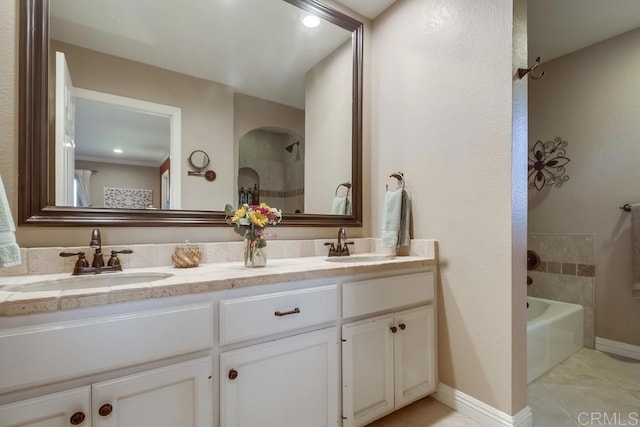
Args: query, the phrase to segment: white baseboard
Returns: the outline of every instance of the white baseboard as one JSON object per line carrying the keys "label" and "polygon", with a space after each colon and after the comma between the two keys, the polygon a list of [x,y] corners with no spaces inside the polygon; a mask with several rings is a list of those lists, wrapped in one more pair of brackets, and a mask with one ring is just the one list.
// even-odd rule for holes
{"label": "white baseboard", "polygon": [[493,427],[533,427],[533,421],[531,409],[527,406],[513,416],[507,414],[475,398],[440,382],[437,392],[432,396],[437,400],[449,407],[465,415],[484,426]]}
{"label": "white baseboard", "polygon": [[633,345],[619,342],[598,337],[595,337],[595,349],[604,352],[622,356],[638,360],[640,360],[640,346]]}

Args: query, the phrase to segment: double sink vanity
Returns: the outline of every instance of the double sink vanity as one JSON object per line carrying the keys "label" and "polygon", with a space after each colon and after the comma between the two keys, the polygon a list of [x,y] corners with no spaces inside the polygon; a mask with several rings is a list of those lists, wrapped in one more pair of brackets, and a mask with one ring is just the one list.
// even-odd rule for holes
{"label": "double sink vanity", "polygon": [[362,426],[436,390],[435,289],[436,260],[432,257],[393,257],[377,254],[360,254],[333,258],[318,256],[270,260],[265,268],[247,269],[239,262],[210,263],[184,270],[170,267],[126,268],[123,272],[77,277],[68,273],[0,278],[0,426],[114,426],[193,427],[314,426]]}

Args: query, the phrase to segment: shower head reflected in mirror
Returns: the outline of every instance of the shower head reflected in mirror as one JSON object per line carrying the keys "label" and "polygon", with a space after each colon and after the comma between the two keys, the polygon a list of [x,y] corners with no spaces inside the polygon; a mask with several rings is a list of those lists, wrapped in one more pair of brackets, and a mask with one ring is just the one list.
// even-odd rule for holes
{"label": "shower head reflected in mirror", "polygon": [[285,146],[285,150],[290,153],[294,152],[293,151],[294,146],[299,146],[299,141],[297,141],[289,145]]}

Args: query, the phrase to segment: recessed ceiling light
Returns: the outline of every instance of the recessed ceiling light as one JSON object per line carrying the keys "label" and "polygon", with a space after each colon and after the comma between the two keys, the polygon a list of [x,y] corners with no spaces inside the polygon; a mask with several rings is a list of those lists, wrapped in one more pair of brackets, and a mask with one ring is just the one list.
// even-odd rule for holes
{"label": "recessed ceiling light", "polygon": [[116,149],[113,149],[113,152],[117,154],[122,154],[123,152],[123,150],[118,148],[114,148]]}
{"label": "recessed ceiling light", "polygon": [[308,15],[303,19],[303,23],[306,27],[313,28],[314,28],[318,26],[320,22],[319,18],[313,15]]}

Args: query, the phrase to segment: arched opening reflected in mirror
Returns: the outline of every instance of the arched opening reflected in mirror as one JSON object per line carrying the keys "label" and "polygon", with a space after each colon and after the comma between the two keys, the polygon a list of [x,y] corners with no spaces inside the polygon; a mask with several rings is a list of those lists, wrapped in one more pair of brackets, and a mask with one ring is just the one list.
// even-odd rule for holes
{"label": "arched opening reflected in mirror", "polygon": [[[361,138],[362,24],[316,0],[275,0],[155,2],[143,4],[121,0],[21,0],[20,158],[21,186],[19,217],[22,224],[187,225],[224,225],[223,205],[237,202],[237,142],[245,129],[286,126],[290,112],[302,117],[304,148],[300,143],[290,147],[294,157],[305,149],[321,164],[335,164],[334,149],[321,149],[329,141],[343,146],[347,167],[344,180],[352,180],[359,207],[349,216],[331,216],[330,202],[293,209],[305,214],[284,216],[284,225],[361,225]],[[123,190],[150,190],[154,212],[133,212],[134,206],[110,208],[98,203],[75,204],[74,191],[62,192],[74,180],[73,171],[92,167],[76,165],[75,136],[55,133],[66,130],[52,107],[57,99],[75,100],[77,91],[90,91],[178,108],[182,119],[176,129],[182,145],[171,149],[163,168],[157,171],[152,189],[137,178],[117,186]],[[217,173],[216,182],[186,179],[189,154],[196,149],[215,154],[211,167]],[[71,83],[56,97],[55,83],[60,74],[54,63],[57,51],[65,55]],[[62,105],[71,127],[83,126],[73,107]],[[318,27],[306,28],[301,22],[310,12],[322,19]],[[307,167],[306,183],[325,180],[322,173]],[[124,139],[114,133],[100,146],[123,145]],[[71,153],[49,153],[56,145],[72,147]],[[29,181],[23,177],[40,172],[39,179]],[[121,169],[129,163],[121,152]]]}
{"label": "arched opening reflected in mirror", "polygon": [[287,129],[262,128],[252,130],[241,137],[239,142],[238,203],[258,204],[255,202],[263,202],[280,209],[285,213],[304,213],[305,191],[305,146],[303,137]]}

